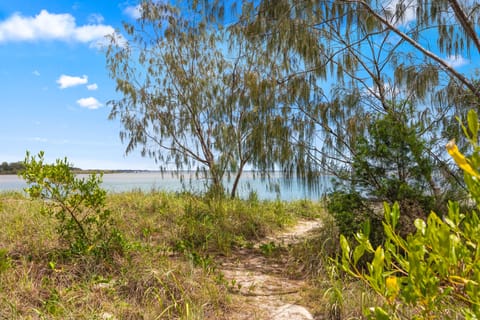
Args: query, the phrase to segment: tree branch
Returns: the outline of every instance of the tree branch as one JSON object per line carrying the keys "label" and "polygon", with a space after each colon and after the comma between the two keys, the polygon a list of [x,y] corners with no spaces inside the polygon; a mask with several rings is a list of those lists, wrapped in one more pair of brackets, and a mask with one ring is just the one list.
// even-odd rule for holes
{"label": "tree branch", "polygon": [[480,54],[480,39],[477,34],[474,27],[462,8],[458,2],[459,1],[453,0],[448,0],[454,12],[457,19],[462,26],[466,34],[470,37],[477,49]]}
{"label": "tree branch", "polygon": [[446,61],[424,47],[422,46],[416,41],[405,33],[400,30],[392,24],[385,18],[376,12],[369,4],[364,1],[352,0],[347,1],[347,2],[360,4],[371,14],[389,29],[399,36],[423,54],[436,62],[448,73],[458,80],[468,88],[472,91],[472,93],[480,99],[480,90],[462,74],[449,65]]}

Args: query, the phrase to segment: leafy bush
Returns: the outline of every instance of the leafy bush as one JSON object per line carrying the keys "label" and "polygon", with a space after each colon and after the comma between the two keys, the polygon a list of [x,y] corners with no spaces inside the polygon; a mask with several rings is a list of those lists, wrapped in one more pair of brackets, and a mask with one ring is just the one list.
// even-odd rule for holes
{"label": "leafy bush", "polygon": [[[368,238],[368,234],[360,232],[355,236],[358,245],[352,249],[345,237],[341,235],[342,261],[342,268],[351,275],[362,280],[384,299],[384,305],[365,310],[366,315],[371,318],[382,319],[431,319],[435,318],[448,319],[478,319],[480,312],[480,220],[476,210],[461,214],[459,203],[449,201],[448,212],[442,219],[432,212],[427,219],[416,219],[414,223],[416,228],[416,232],[406,237],[400,236],[396,229],[400,218],[400,209],[397,202],[391,207],[385,203],[385,220],[383,224],[386,239],[385,244],[374,249]],[[466,184],[472,199],[479,205],[480,195],[480,174],[477,170],[480,166],[480,148],[478,144],[478,116],[473,110],[468,113],[468,128],[462,126],[465,134],[473,147],[473,155],[467,158],[460,153],[454,141],[447,143],[447,151],[464,172]],[[365,253],[371,253],[373,257],[365,273],[356,266]]]}
{"label": "leafy bush", "polygon": [[112,224],[109,210],[105,208],[106,191],[100,187],[101,176],[93,174],[85,179],[77,178],[72,171],[67,159],[62,160],[57,159],[55,164],[44,164],[44,152],[38,153],[38,158],[27,153],[24,164],[26,169],[20,174],[29,186],[26,191],[32,199],[43,199],[42,213],[56,218],[58,222],[57,231],[61,240],[67,243],[72,254],[83,254],[92,253],[96,256],[105,257],[115,252],[121,251],[123,247],[122,237]]}
{"label": "leafy bush", "polygon": [[334,219],[340,233],[348,237],[352,237],[358,231],[365,228],[374,230],[374,232],[369,232],[370,236],[370,241],[375,244],[380,244],[383,240],[382,232],[376,232],[376,230],[381,230],[381,217],[374,212],[376,209],[368,205],[367,201],[356,192],[352,190],[351,192],[336,191],[329,195],[326,201],[327,205],[327,209]]}
{"label": "leafy bush", "polygon": [[335,220],[340,232],[343,234],[353,234],[358,230],[358,226],[364,223],[367,217],[364,213],[367,209],[361,196],[354,191],[347,192],[341,191],[335,191],[329,195],[326,202],[327,204],[327,210],[331,213]]}
{"label": "leafy bush", "polygon": [[381,204],[385,201],[391,204],[398,202],[403,214],[396,229],[403,237],[414,230],[413,221],[418,218],[426,218],[429,212],[434,209],[440,216],[446,212],[447,202],[445,196],[460,189],[458,184],[450,184],[446,182],[449,175],[442,161],[437,157],[432,156],[432,148],[429,144],[427,139],[418,132],[424,132],[421,122],[415,121],[411,110],[405,105],[392,106],[390,113],[372,116],[369,120],[364,135],[357,138],[350,168],[343,170],[339,170],[333,193],[328,196],[328,212],[334,217],[340,230],[345,236],[351,237],[367,223],[371,224],[370,241],[376,246],[384,241],[381,221],[383,216]]}

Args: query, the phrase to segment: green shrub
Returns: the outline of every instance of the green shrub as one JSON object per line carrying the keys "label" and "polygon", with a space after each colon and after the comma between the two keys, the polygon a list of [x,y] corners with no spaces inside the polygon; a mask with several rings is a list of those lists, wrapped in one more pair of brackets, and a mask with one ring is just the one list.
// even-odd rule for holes
{"label": "green shrub", "polygon": [[367,209],[361,196],[354,191],[349,192],[339,191],[335,191],[328,196],[327,201],[327,209],[334,218],[337,225],[341,233],[347,235],[353,234],[358,231],[360,225],[364,223],[368,217],[366,213]]}
{"label": "green shrub", "polygon": [[104,257],[123,250],[123,238],[112,224],[110,217],[110,211],[105,208],[106,191],[100,187],[101,176],[93,174],[86,179],[77,178],[72,171],[67,159],[57,160],[55,164],[44,164],[44,152],[38,153],[38,158],[27,153],[24,164],[26,169],[20,174],[29,185],[26,191],[32,199],[43,199],[42,213],[49,216],[55,217],[58,222],[57,231],[61,240],[67,243],[72,254],[84,254],[91,253],[97,256]]}
{"label": "green shrub", "polygon": [[382,218],[382,203],[386,200],[390,205],[397,201],[403,213],[397,229],[403,237],[413,231],[413,221],[418,218],[425,219],[433,209],[439,215],[443,215],[447,209],[446,195],[460,192],[460,183],[448,183],[452,172],[436,157],[432,155],[432,148],[426,133],[418,134],[425,131],[421,122],[415,120],[410,104],[391,105],[388,113],[375,115],[368,119],[364,134],[357,138],[352,154],[351,166],[337,170],[333,193],[328,196],[329,203],[328,210],[335,219],[342,234],[349,237],[362,228],[364,222],[370,221],[370,241],[375,245],[380,244],[384,241],[381,222]]}
{"label": "green shrub", "polygon": [[[352,249],[345,236],[341,236],[342,259],[341,264],[344,270],[351,275],[363,281],[384,299],[384,305],[364,310],[368,318],[385,319],[460,319],[478,319],[480,315],[480,220],[476,210],[465,213],[461,212],[459,204],[455,202],[449,202],[447,214],[442,219],[432,212],[427,219],[417,219],[413,222],[417,231],[403,238],[396,229],[400,218],[400,208],[397,202],[391,207],[385,203],[385,219],[383,225],[386,240],[383,246],[373,247],[368,238],[368,233],[360,232],[355,235],[358,245]],[[465,174],[465,181],[471,197],[479,206],[480,194],[480,174],[477,170],[480,166],[480,148],[477,143],[478,118],[475,112],[470,111],[468,115],[468,129],[464,127],[464,131],[474,150],[472,157],[466,158],[461,154],[453,140],[447,144],[448,152]],[[370,253],[373,257],[368,264],[365,272],[356,266],[365,253]]]}

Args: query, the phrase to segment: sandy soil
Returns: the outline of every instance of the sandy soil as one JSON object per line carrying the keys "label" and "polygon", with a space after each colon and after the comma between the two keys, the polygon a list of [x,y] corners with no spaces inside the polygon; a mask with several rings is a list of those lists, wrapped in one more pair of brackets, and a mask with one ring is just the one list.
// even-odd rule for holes
{"label": "sandy soil", "polygon": [[287,245],[298,241],[307,236],[308,232],[321,226],[319,220],[305,220],[300,222],[292,228],[274,236],[267,238],[250,249],[243,248],[236,251],[221,264],[221,269],[226,280],[231,284],[235,302],[234,305],[239,305],[238,310],[234,310],[228,319],[237,320],[246,319],[271,320],[303,320],[314,319],[308,310],[301,305],[301,291],[305,286],[304,281],[296,279],[289,279],[284,274],[282,265],[275,264],[265,257],[259,249],[262,245],[272,243],[276,245]]}

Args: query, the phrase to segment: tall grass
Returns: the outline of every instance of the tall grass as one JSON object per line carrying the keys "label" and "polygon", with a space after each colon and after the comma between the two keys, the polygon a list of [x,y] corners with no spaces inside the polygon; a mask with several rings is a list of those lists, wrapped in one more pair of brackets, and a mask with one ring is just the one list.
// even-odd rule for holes
{"label": "tall grass", "polygon": [[249,246],[253,242],[275,231],[292,224],[300,217],[312,217],[318,215],[320,208],[318,204],[303,201],[288,203],[278,201],[230,200],[212,201],[198,195],[135,191],[121,194],[112,194],[107,197],[107,206],[111,211],[116,228],[122,233],[127,244],[125,252],[103,261],[87,256],[70,256],[56,233],[57,222],[50,217],[40,214],[41,203],[26,198],[20,193],[0,193],[0,296],[0,319],[225,319],[230,309],[228,287],[217,269],[216,256],[230,254],[235,246]]}

